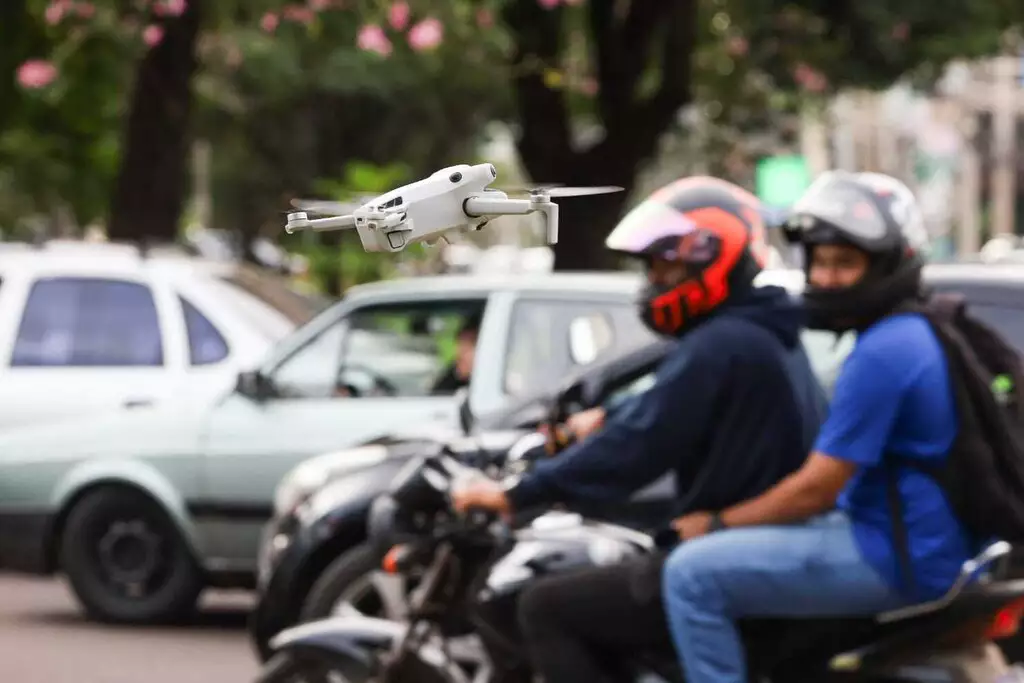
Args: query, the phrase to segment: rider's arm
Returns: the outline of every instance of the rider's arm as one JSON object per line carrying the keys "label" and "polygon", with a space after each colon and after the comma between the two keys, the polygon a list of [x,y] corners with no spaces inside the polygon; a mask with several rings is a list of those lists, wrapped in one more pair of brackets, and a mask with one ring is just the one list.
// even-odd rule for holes
{"label": "rider's arm", "polygon": [[728,371],[728,354],[714,348],[714,343],[677,349],[659,368],[655,383],[647,391],[629,398],[607,420],[603,428],[554,458],[542,461],[508,493],[509,501],[516,510],[540,504],[578,500],[600,501],[621,499],[677,467],[679,463],[698,454],[698,445],[712,416],[721,384]]}
{"label": "rider's arm", "polygon": [[760,496],[730,508],[721,514],[725,526],[740,526],[785,523],[799,521],[833,508],[841,491],[859,467],[877,464],[883,455],[888,437],[899,410],[904,392],[906,372],[892,372],[892,356],[876,352],[872,346],[867,346],[850,355],[839,376],[829,414],[816,440],[812,454],[801,468]]}

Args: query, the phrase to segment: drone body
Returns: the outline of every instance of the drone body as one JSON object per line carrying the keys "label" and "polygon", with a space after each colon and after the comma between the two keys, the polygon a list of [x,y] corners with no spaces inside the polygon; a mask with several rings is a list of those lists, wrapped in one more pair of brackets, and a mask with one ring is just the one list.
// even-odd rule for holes
{"label": "drone body", "polygon": [[[582,188],[575,192],[572,188],[539,189],[530,192],[528,199],[509,198],[505,192],[487,187],[497,178],[496,170],[491,163],[445,167],[426,178],[388,192],[365,203],[350,214],[310,220],[304,211],[289,213],[285,230],[289,233],[299,230],[335,230],[355,227],[366,252],[399,252],[412,243],[434,243],[450,231],[480,230],[493,216],[527,214],[540,211],[545,219],[548,244],[557,243],[558,206],[551,201],[551,196],[569,196],[621,190],[623,188]],[[329,202],[314,204],[324,208],[310,208],[314,212],[335,211],[342,214],[347,207]],[[301,209],[305,205],[300,202],[295,205]]]}

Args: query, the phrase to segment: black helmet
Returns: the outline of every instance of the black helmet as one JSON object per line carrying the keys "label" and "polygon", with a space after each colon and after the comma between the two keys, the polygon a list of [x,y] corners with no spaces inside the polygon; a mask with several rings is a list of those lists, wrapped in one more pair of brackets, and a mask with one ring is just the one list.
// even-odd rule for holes
{"label": "black helmet", "polygon": [[834,244],[850,245],[864,251],[869,257],[868,270],[855,285],[843,288],[819,288],[808,281],[804,296],[811,326],[840,332],[850,329],[864,329],[892,311],[901,303],[921,296],[921,275],[927,238],[922,216],[913,193],[903,182],[880,173],[829,171],[818,177],[794,205],[785,229],[788,238],[805,246],[805,274],[810,275],[811,251],[815,245]]}

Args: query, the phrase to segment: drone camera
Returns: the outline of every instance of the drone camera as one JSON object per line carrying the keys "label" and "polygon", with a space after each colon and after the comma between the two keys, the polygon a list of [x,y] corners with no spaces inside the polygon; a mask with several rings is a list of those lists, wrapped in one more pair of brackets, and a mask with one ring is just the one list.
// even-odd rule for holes
{"label": "drone camera", "polygon": [[453,183],[457,183],[462,180],[463,176],[461,172],[455,172],[449,176],[449,180]]}

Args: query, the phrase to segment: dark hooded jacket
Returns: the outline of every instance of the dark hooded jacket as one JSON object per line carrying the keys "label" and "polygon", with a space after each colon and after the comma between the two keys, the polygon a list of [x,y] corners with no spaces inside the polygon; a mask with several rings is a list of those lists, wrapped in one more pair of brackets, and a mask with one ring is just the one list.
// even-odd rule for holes
{"label": "dark hooded jacket", "polygon": [[763,493],[802,465],[825,416],[826,398],[812,371],[799,335],[804,319],[803,309],[781,287],[757,287],[723,306],[687,332],[657,370],[654,384],[616,409],[601,430],[552,459],[542,461],[507,494],[516,509],[558,502],[609,502],[623,499],[669,472],[675,472],[679,515],[694,510],[719,510]]}

